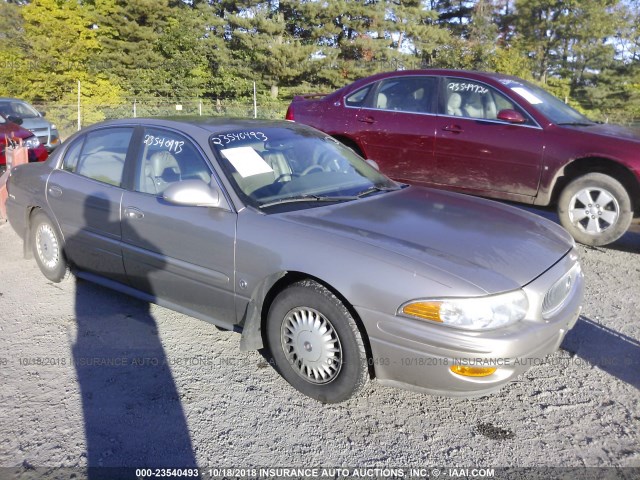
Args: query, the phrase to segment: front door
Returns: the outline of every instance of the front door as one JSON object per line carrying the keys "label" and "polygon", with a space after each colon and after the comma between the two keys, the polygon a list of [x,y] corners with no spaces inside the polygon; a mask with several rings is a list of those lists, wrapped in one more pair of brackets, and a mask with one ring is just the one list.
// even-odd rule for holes
{"label": "front door", "polygon": [[[484,192],[491,196],[492,192],[501,192],[532,197],[537,193],[542,166],[543,146],[543,130],[512,101],[492,87],[483,83],[462,78],[449,77],[444,79],[442,87],[442,101],[435,145],[436,169],[434,183],[480,193]],[[511,124],[497,119],[497,113],[503,109],[519,110],[528,120],[523,124]]]}
{"label": "front door", "polygon": [[164,302],[169,302],[184,312],[231,328],[234,322],[234,247],[236,220],[235,212],[216,208],[181,206],[168,203],[162,197],[163,191],[171,184],[182,180],[197,179],[208,182],[211,177],[211,170],[202,153],[191,140],[178,132],[156,128],[147,128],[142,140],[133,189],[124,193],[121,206],[122,220],[123,253],[126,271],[132,286]]}

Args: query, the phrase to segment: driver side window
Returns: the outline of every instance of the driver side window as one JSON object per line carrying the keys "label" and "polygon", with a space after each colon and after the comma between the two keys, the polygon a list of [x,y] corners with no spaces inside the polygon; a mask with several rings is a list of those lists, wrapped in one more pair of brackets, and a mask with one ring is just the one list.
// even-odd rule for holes
{"label": "driver side window", "polygon": [[178,133],[168,130],[153,128],[147,128],[143,137],[143,143],[137,169],[135,187],[136,191],[153,195],[160,196],[169,185],[182,180],[197,179],[209,183],[211,178],[211,172],[205,160],[189,139]]}
{"label": "driver side window", "polygon": [[516,110],[522,113],[518,107],[510,100],[498,91],[486,84],[462,78],[447,78],[445,84],[445,102],[444,106],[446,115],[479,119],[496,120],[498,112],[505,109]]}

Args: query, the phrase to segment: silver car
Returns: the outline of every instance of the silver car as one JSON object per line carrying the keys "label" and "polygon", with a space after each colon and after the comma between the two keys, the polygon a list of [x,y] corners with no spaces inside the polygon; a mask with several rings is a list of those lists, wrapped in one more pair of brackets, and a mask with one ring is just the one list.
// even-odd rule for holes
{"label": "silver car", "polygon": [[72,270],[75,275],[241,333],[241,349],[266,349],[279,373],[296,389],[322,402],[341,402],[351,397],[373,378],[384,384],[443,395],[478,396],[496,390],[557,349],[578,318],[583,300],[583,276],[573,240],[562,228],[538,216],[488,200],[396,183],[381,174],[369,163],[327,135],[296,123],[235,120],[182,121],[131,119],[97,124],[74,135],[44,163],[16,167],[9,181],[8,217],[46,277],[58,283]]}
{"label": "silver car", "polygon": [[20,99],[12,98],[0,97],[0,113],[6,117],[11,121],[20,125],[33,133],[44,147],[50,152],[54,150],[60,143],[60,136],[56,125],[47,120],[44,112],[40,112],[28,103]]}

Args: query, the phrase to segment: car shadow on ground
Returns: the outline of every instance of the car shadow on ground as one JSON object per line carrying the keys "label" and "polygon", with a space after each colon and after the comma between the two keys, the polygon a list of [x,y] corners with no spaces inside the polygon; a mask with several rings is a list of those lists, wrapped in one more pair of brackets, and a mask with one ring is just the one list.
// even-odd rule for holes
{"label": "car shadow on ground", "polygon": [[172,375],[169,362],[163,348],[155,320],[149,311],[149,304],[79,279],[76,286],[76,310],[77,338],[72,350],[79,385],[81,391],[87,450],[87,466],[91,468],[89,478],[96,478],[94,467],[196,467],[189,431],[179,394]]}
{"label": "car shadow on ground", "polygon": [[640,342],[594,321],[582,315],[572,330],[569,331],[560,347],[604,371],[640,390]]}
{"label": "car shadow on ground", "polygon": [[[103,470],[116,467],[155,468],[193,468],[197,466],[181,398],[171,372],[171,363],[164,351],[156,322],[150,311],[150,304],[85,281],[79,278],[76,282],[75,311],[77,331],[72,353],[81,395],[85,430],[88,479],[117,478],[129,477],[132,472],[125,472],[124,477],[116,470]],[[99,197],[90,197],[85,204],[85,228],[87,232],[109,231],[110,222],[109,203]],[[95,265],[107,263],[110,257],[103,253],[96,254]],[[93,208],[91,216],[87,205],[90,201]]]}

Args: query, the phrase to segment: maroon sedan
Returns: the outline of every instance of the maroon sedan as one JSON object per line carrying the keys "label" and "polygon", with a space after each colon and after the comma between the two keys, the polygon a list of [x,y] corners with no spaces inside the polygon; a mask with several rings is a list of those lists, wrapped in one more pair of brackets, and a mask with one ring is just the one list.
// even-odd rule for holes
{"label": "maroon sedan", "polygon": [[5,151],[7,138],[12,138],[21,139],[24,146],[28,147],[29,159],[30,162],[44,161],[48,156],[48,152],[35,135],[30,131],[20,126],[15,121],[20,122],[20,119],[15,119],[11,117],[8,119],[0,114],[0,175],[6,170],[6,162]]}
{"label": "maroon sedan", "polygon": [[[287,119],[313,126],[335,137],[369,159],[375,160],[383,172],[400,181],[456,190],[477,195],[538,205],[556,204],[562,225],[582,244],[603,245],[613,242],[625,233],[636,214],[640,213],[640,137],[621,127],[594,123],[546,91],[519,78],[498,74],[448,70],[420,70],[384,73],[360,80],[326,96],[314,95],[295,97],[287,112]],[[330,168],[330,159],[318,159],[321,168]]]}

